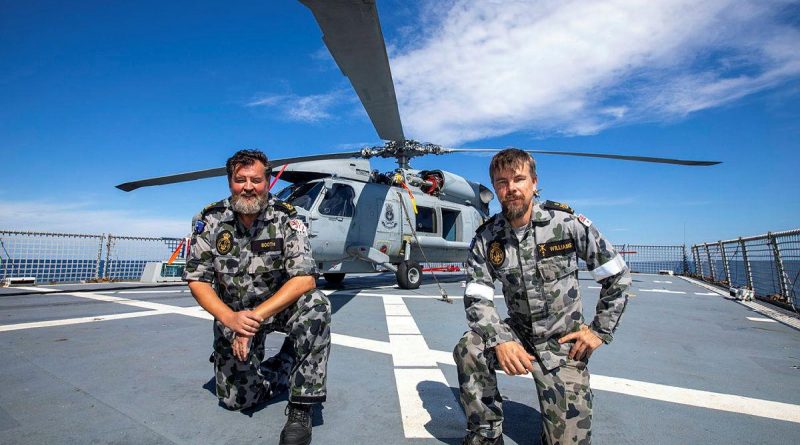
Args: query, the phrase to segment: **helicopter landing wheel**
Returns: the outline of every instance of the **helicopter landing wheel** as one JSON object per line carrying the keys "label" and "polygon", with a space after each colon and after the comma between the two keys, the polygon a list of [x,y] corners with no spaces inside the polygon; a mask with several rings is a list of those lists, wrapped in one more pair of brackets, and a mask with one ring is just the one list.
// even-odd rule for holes
{"label": "helicopter landing wheel", "polygon": [[411,260],[406,260],[399,263],[396,275],[399,286],[404,289],[418,289],[422,281],[422,269],[418,262]]}
{"label": "helicopter landing wheel", "polygon": [[332,286],[340,286],[343,281],[345,277],[345,273],[323,273],[323,277],[326,281],[327,285]]}

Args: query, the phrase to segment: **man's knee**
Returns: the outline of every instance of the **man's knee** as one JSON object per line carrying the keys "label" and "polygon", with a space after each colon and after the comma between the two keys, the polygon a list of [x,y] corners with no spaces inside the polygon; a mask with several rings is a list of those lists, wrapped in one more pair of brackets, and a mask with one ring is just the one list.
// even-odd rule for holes
{"label": "man's knee", "polygon": [[485,343],[482,337],[473,331],[466,331],[454,348],[453,353],[455,360],[457,361],[469,356],[476,356],[485,350]]}
{"label": "man's knee", "polygon": [[317,319],[329,322],[331,317],[331,305],[327,296],[319,290],[315,289],[304,293],[298,301],[300,314],[300,318],[307,319]]}

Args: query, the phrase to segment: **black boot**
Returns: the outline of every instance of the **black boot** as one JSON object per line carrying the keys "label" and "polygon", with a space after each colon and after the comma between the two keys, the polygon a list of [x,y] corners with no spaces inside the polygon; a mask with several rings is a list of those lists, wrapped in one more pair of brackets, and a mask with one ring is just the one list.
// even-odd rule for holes
{"label": "black boot", "polygon": [[286,409],[287,421],[280,435],[280,445],[307,445],[311,443],[312,432],[311,419],[311,405],[306,405],[290,403]]}
{"label": "black boot", "polygon": [[484,437],[479,434],[475,432],[471,432],[463,439],[462,445],[504,445],[503,435],[501,435],[496,438],[492,439]]}

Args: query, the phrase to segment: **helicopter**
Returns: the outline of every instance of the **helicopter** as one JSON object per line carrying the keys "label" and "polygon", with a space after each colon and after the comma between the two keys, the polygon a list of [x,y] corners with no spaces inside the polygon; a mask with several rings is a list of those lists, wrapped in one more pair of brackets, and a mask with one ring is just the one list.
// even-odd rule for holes
{"label": "helicopter", "polygon": [[[473,234],[489,216],[489,205],[495,194],[487,187],[446,170],[417,170],[410,167],[410,160],[415,157],[453,153],[498,152],[498,148],[450,148],[405,138],[386,49],[375,0],[298,0],[311,11],[323,34],[322,39],[342,73],[349,79],[380,138],[386,141],[382,146],[366,147],[362,150],[302,156],[270,160],[274,177],[291,183],[275,196],[293,205],[297,211],[297,216],[307,227],[312,251],[319,270],[329,284],[340,285],[347,274],[389,270],[395,273],[398,285],[404,289],[417,289],[422,282],[423,270],[420,263],[465,261]],[[524,150],[533,154],[575,156],[694,166],[716,165],[718,161],[701,161],[614,154],[561,151]],[[119,190],[130,191],[142,187],[168,184],[226,175],[224,166],[204,170],[133,181],[118,185]],[[398,165],[394,171],[382,173],[372,169],[368,159],[376,157],[394,159]]]}

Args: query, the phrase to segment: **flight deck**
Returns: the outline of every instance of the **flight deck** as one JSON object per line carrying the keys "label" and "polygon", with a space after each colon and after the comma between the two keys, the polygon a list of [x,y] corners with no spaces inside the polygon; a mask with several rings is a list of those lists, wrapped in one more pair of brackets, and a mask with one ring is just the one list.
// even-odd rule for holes
{"label": "flight deck", "polygon": [[[183,284],[152,286],[100,284],[0,288],[0,385],[0,444],[78,443],[159,444],[182,443],[276,443],[284,422],[285,395],[245,412],[228,411],[217,404],[208,357],[211,351],[211,316],[199,308]],[[728,299],[723,291],[676,276],[633,274],[632,295],[613,343],[597,349],[589,364],[594,395],[593,439],[597,444],[686,443],[786,444],[800,441],[800,328],[798,320],[762,303],[742,303]],[[458,444],[464,434],[465,420],[457,399],[458,385],[451,350],[467,327],[462,304],[464,274],[444,273],[438,275],[453,304],[443,302],[429,274],[419,290],[398,289],[393,273],[348,277],[341,288],[324,290],[333,304],[332,347],[328,372],[328,401],[314,412],[313,444]],[[504,427],[506,444],[537,444],[541,419],[532,378],[511,377],[498,373],[506,417]],[[591,320],[599,288],[586,272],[579,272],[585,317]],[[268,335],[267,354],[272,355],[284,340],[280,334]],[[506,311],[498,284],[494,301],[503,315]]]}

